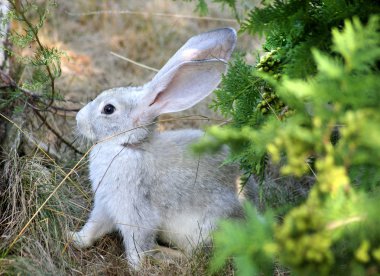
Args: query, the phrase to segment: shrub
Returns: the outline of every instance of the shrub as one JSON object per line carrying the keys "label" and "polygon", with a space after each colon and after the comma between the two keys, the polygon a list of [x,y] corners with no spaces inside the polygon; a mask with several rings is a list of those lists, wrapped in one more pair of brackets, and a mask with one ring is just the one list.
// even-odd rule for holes
{"label": "shrub", "polygon": [[[247,64],[240,55],[235,58],[223,80],[213,107],[234,119],[229,126],[209,128],[207,137],[193,148],[198,151],[212,151],[224,144],[230,145],[232,152],[231,160],[240,162],[247,175],[255,174],[261,177],[261,191],[268,185],[264,175],[271,163],[279,163],[281,173],[296,178],[312,175],[316,181],[306,200],[292,203],[290,208],[270,209],[271,202],[264,199],[271,215],[255,215],[251,209],[247,208],[247,223],[223,222],[215,235],[215,254],[212,268],[216,271],[230,255],[235,261],[239,275],[249,275],[272,271],[275,262],[290,268],[294,273],[304,275],[325,275],[333,273],[364,274],[370,275],[380,273],[378,213],[379,208],[376,202],[379,196],[379,155],[380,115],[378,108],[380,102],[379,63],[380,59],[379,4],[373,1],[283,1],[272,1],[250,11],[246,20],[242,21],[240,32],[265,35],[266,40],[263,46],[265,53],[254,65]],[[281,178],[276,184],[282,186]]]}

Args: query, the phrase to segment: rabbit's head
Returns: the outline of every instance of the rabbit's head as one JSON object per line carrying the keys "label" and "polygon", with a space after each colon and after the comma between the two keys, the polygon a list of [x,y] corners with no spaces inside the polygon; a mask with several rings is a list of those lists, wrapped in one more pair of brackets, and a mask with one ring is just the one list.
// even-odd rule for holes
{"label": "rabbit's head", "polygon": [[141,87],[116,88],[105,91],[79,111],[77,115],[77,122],[80,133],[91,140],[96,141],[102,140],[108,137],[112,137],[125,143],[136,143],[145,139],[153,128],[155,118],[161,114],[180,111],[190,108],[210,94],[218,85],[227,66],[227,62],[234,48],[236,41],[236,32],[230,28],[222,28],[195,36],[188,40],[163,67],[149,83]]}

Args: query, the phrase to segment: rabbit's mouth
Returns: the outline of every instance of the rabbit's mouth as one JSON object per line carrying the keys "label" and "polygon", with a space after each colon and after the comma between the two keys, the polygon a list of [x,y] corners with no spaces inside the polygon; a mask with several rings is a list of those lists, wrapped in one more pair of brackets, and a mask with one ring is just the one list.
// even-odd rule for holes
{"label": "rabbit's mouth", "polygon": [[96,140],[96,136],[91,126],[91,124],[87,123],[83,120],[78,119],[78,116],[77,119],[77,132],[83,137],[91,141],[92,141]]}
{"label": "rabbit's mouth", "polygon": [[77,126],[78,132],[82,137],[91,141],[95,141],[96,139],[96,137],[90,125],[80,124],[78,122]]}

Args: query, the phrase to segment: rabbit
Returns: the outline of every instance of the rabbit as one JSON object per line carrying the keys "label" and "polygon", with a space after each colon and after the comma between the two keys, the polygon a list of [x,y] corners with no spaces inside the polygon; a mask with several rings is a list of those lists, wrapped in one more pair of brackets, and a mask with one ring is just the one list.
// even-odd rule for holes
{"label": "rabbit", "polygon": [[76,117],[78,129],[82,135],[96,143],[90,153],[89,162],[89,175],[94,195],[94,205],[88,220],[80,231],[70,233],[74,245],[80,248],[87,248],[104,235],[116,230],[122,234],[127,260],[132,267],[138,269],[144,256],[150,253],[155,246],[157,237],[168,244],[172,244],[187,254],[191,254],[198,244],[208,244],[211,240],[210,234],[215,228],[219,219],[233,217],[242,217],[242,209],[237,183],[240,173],[237,165],[222,165],[228,153],[227,147],[215,155],[195,156],[188,147],[204,135],[203,131],[191,129],[160,132],[155,131],[156,118],[161,114],[181,111],[190,108],[210,94],[218,85],[227,67],[227,63],[236,44],[236,31],[231,28],[222,28],[197,35],[189,39],[162,68],[150,82],[140,87],[125,87],[106,90],[80,110]]}

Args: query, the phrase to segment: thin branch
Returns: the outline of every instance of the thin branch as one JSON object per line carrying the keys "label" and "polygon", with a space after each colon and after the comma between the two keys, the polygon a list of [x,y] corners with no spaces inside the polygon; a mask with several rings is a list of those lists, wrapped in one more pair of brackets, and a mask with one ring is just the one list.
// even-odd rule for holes
{"label": "thin branch", "polygon": [[111,51],[110,54],[117,57],[127,61],[133,64],[146,69],[156,72],[160,71],[157,69],[143,64],[135,61],[126,57],[120,55]]}
{"label": "thin branch", "polygon": [[41,96],[33,92],[23,88],[19,86],[18,85],[11,77],[2,70],[0,70],[0,76],[5,85],[2,86],[2,88],[6,88],[8,87],[14,89],[16,89],[22,92],[27,96],[33,99],[37,99],[41,97]]}
{"label": "thin branch", "polygon": [[[10,88],[14,90],[17,90],[21,92],[33,101],[38,101],[45,104],[43,96],[37,93],[24,88],[19,86],[9,75],[4,72],[4,71],[0,70],[0,77],[4,83],[0,88]],[[52,109],[60,111],[73,112],[77,112],[80,110],[78,109],[73,109],[55,106],[54,105],[50,105],[47,109]],[[39,109],[35,106],[34,105],[30,105],[31,108],[40,111],[48,111],[45,109]],[[64,99],[62,100],[58,100],[64,102],[77,103],[79,102]]]}
{"label": "thin branch", "polygon": [[179,14],[167,13],[154,13],[137,11],[125,10],[121,11],[111,10],[102,10],[98,11],[94,11],[79,13],[67,12],[68,15],[73,16],[88,16],[106,14],[122,14],[137,15],[150,17],[152,16],[165,17],[169,17],[185,19],[193,19],[197,20],[214,21],[219,21],[226,22],[237,23],[236,19],[228,18],[207,17],[207,16],[203,17],[188,15]]}
{"label": "thin branch", "polygon": [[306,163],[308,167],[314,176],[317,181],[318,179],[317,174],[315,172],[307,161],[306,162]]}
{"label": "thin branch", "polygon": [[75,148],[72,144],[65,139],[54,129],[40,113],[39,111],[35,110],[34,111],[37,116],[50,131],[60,140],[66,145],[74,151],[79,154],[83,155],[84,153]]}
{"label": "thin branch", "polygon": [[[67,108],[55,106],[52,105],[48,107],[51,109],[54,109],[56,111],[74,112],[79,112],[80,109],[78,108]],[[45,110],[48,111],[50,110]]]}
{"label": "thin branch", "polygon": [[30,137],[26,137],[27,139],[27,143],[31,146],[39,145],[37,146],[42,149],[46,152],[53,156],[58,160],[59,160],[62,158],[59,153],[47,144],[43,142],[36,139],[36,138],[32,136]]}
{"label": "thin branch", "polygon": [[263,94],[260,90],[259,92],[261,97],[266,103],[271,110],[273,114],[274,114],[277,119],[277,120],[281,121],[281,120],[274,109],[273,109],[272,105],[268,102],[266,98],[264,98]]}
{"label": "thin branch", "polygon": [[114,161],[122,152],[123,151],[125,150],[125,147],[122,147],[120,151],[115,155],[114,155],[112,159],[108,165],[105,171],[97,185],[94,191],[94,195],[96,194],[98,189],[100,186],[100,185],[103,181],[106,175]]}
{"label": "thin branch", "polygon": [[352,223],[359,222],[363,221],[365,218],[361,216],[354,216],[345,219],[334,221],[330,223],[326,226],[326,230],[334,230],[341,227],[345,226]]}

